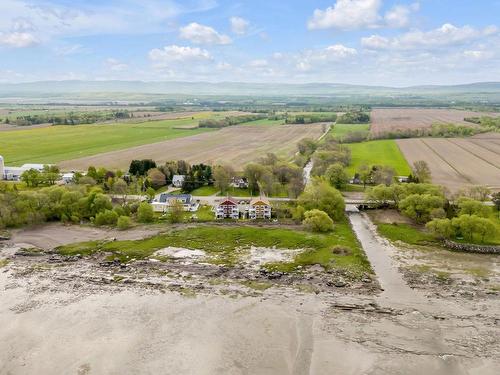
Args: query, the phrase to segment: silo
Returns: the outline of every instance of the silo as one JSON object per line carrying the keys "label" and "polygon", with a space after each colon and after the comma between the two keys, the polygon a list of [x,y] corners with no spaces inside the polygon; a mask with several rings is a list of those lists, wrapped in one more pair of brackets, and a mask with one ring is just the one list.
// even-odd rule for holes
{"label": "silo", "polygon": [[0,154],[0,180],[3,180],[5,178],[4,171],[5,167],[4,169],[4,160],[2,156]]}

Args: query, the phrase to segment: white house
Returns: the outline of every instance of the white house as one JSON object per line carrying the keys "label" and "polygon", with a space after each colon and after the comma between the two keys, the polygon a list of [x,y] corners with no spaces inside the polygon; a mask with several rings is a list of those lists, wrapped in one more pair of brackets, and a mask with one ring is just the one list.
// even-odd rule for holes
{"label": "white house", "polygon": [[247,179],[243,177],[233,177],[231,182],[230,185],[231,187],[245,189],[249,187],[249,185]]}
{"label": "white house", "polygon": [[179,202],[183,205],[184,211],[191,212],[196,212],[199,208],[200,204],[197,202],[193,202],[191,194],[182,194],[176,195],[174,194],[162,193],[154,199],[151,203],[152,207],[155,212],[168,212],[168,211],[174,203]]}
{"label": "white house", "polygon": [[260,197],[258,198],[254,198],[251,200],[248,215],[249,213],[249,219],[255,220],[258,219],[271,219],[272,212],[272,208],[270,203],[268,199],[264,197]]}
{"label": "white house", "polygon": [[173,186],[178,188],[182,187],[183,184],[185,180],[186,175],[174,175],[173,177],[172,184]]}
{"label": "white house", "polygon": [[74,182],[74,179],[75,173],[71,172],[72,173],[64,173],[61,178],[61,181],[66,184],[69,184]]}
{"label": "white house", "polygon": [[217,219],[227,219],[225,218],[234,219],[239,219],[239,211],[238,202],[231,197],[227,197],[221,201],[218,205],[214,207],[214,212]]}

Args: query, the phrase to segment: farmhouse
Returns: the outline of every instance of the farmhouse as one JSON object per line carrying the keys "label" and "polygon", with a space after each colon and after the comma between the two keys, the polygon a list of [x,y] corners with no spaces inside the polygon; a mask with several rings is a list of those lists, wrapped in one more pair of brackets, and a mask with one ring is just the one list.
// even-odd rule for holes
{"label": "farmhouse", "polygon": [[74,182],[75,173],[71,172],[67,173],[64,173],[61,177],[61,181],[65,184],[69,184]]}
{"label": "farmhouse", "polygon": [[258,198],[253,198],[250,203],[249,212],[248,210],[249,219],[255,220],[258,219],[271,219],[272,209],[271,205],[268,199],[264,197],[260,197]]}
{"label": "farmhouse", "polygon": [[199,202],[193,202],[191,194],[182,194],[178,195],[163,193],[153,200],[151,204],[155,212],[167,212],[172,206],[174,204],[179,202],[183,205],[184,211],[192,212],[196,212],[199,207]]}
{"label": "farmhouse", "polygon": [[186,175],[174,175],[173,177],[172,184],[174,187],[181,188],[185,180]]}
{"label": "farmhouse", "polygon": [[233,177],[231,182],[230,185],[232,187],[236,188],[245,189],[249,187],[249,185],[247,179],[243,177]]}
{"label": "farmhouse", "polygon": [[31,169],[34,169],[40,172],[42,172],[44,168],[44,164],[25,164],[20,167],[10,167],[4,165],[4,160],[2,156],[0,156],[0,180],[19,181],[23,173]]}
{"label": "farmhouse", "polygon": [[220,202],[214,209],[216,219],[227,219],[225,218],[234,219],[239,219],[239,213],[238,202],[231,197],[227,197]]}

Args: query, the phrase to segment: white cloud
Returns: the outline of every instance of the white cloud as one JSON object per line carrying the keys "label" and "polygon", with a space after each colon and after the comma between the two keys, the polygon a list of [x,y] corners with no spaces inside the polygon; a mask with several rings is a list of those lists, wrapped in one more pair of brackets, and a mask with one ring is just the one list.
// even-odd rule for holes
{"label": "white cloud", "polygon": [[221,45],[230,44],[232,41],[230,37],[226,35],[221,34],[211,27],[199,24],[199,23],[194,22],[180,28],[180,37],[183,39],[188,40],[196,44],[217,44]]}
{"label": "white cloud", "polygon": [[350,48],[340,44],[336,44],[325,48],[324,53],[325,53],[327,57],[335,58],[336,59],[341,59],[349,57],[357,54],[357,53],[356,49]]}
{"label": "white cloud", "polygon": [[246,19],[239,17],[231,17],[230,19],[231,29],[233,33],[239,35],[243,35],[247,33],[250,23]]}
{"label": "white cloud", "polygon": [[211,60],[211,55],[207,50],[196,47],[170,45],[172,46],[167,46],[161,49],[154,49],[149,52],[149,58],[155,67],[161,68],[173,65],[171,64],[188,63]]}
{"label": "white cloud", "polygon": [[483,60],[488,59],[494,56],[493,52],[491,51],[477,50],[465,50],[462,54],[467,58],[468,58],[476,60]]}
{"label": "white cloud", "polygon": [[321,29],[336,28],[346,30],[369,27],[375,27],[380,20],[379,11],[383,1],[379,0],[338,0],[333,7],[329,7],[325,10],[316,9],[308,23],[308,29]]}
{"label": "white cloud", "polygon": [[307,50],[294,57],[296,61],[295,65],[296,69],[303,72],[307,71],[311,71],[315,69],[321,69],[322,67],[331,63],[341,63],[341,62],[357,55],[357,50],[340,44],[336,44],[319,50]]}
{"label": "white cloud", "polygon": [[418,2],[408,5],[396,5],[385,13],[382,17],[380,13],[382,6],[382,0],[338,0],[333,7],[329,7],[324,10],[316,9],[308,23],[308,29],[324,29],[333,28],[345,30],[349,30],[367,28],[379,28],[383,27],[394,28],[400,28],[407,27],[410,23],[410,18],[411,14],[419,10],[420,6]]}
{"label": "white cloud", "polygon": [[24,32],[13,32],[9,33],[0,33],[0,46],[3,45],[8,47],[19,48],[24,48],[33,46],[39,43],[39,41],[32,33]]}
{"label": "white cloud", "polygon": [[39,42],[47,42],[53,39],[80,36],[108,34],[140,34],[165,32],[165,22],[183,14],[207,10],[218,6],[215,0],[142,0],[111,0],[99,2],[73,2],[50,0],[37,1],[33,0],[0,0],[0,33],[9,34],[16,32],[34,34]]}
{"label": "white cloud", "polygon": [[397,5],[388,11],[384,16],[384,20],[387,27],[396,28],[402,28],[408,26],[410,22],[410,17],[412,12],[418,11],[420,7],[419,3],[414,3],[408,6],[402,5]]}
{"label": "white cloud", "polygon": [[124,71],[128,69],[128,65],[119,61],[119,60],[113,58],[109,58],[105,60],[105,63],[106,67],[112,71],[119,72]]}
{"label": "white cloud", "polygon": [[250,67],[259,68],[267,67],[269,64],[269,62],[267,60],[263,59],[257,59],[249,62],[248,64]]}
{"label": "white cloud", "polygon": [[439,28],[428,31],[414,30],[392,38],[388,38],[378,35],[374,35],[362,38],[361,42],[363,47],[374,50],[387,49],[399,50],[424,49],[430,49],[456,45],[465,44],[497,33],[499,31],[494,27],[489,27],[482,30],[473,28],[469,26],[457,27],[451,24],[445,24]]}

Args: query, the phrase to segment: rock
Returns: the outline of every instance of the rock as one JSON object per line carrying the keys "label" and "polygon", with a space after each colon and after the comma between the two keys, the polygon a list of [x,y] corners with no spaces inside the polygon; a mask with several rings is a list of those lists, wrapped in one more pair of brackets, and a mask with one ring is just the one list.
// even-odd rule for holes
{"label": "rock", "polygon": [[338,280],[334,282],[335,287],[338,287],[339,288],[347,286],[347,283],[343,280]]}
{"label": "rock", "polygon": [[373,281],[369,278],[363,278],[362,281],[364,283],[370,283]]}

